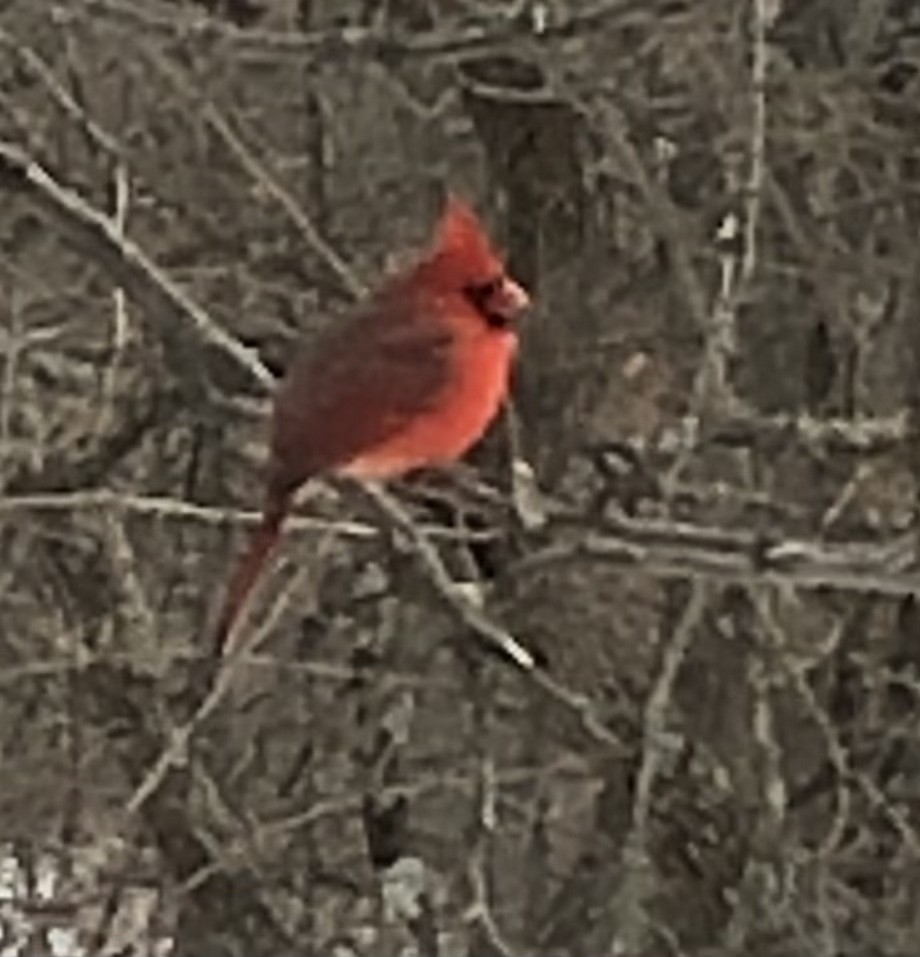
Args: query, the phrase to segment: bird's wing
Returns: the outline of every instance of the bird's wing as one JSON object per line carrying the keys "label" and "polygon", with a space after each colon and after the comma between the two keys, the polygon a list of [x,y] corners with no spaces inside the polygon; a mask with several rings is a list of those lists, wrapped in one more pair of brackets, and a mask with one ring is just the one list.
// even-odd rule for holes
{"label": "bird's wing", "polygon": [[281,386],[276,400],[273,457],[280,482],[294,487],[313,475],[343,464],[399,433],[414,417],[436,405],[450,379],[453,335],[450,325],[438,319],[436,302],[429,305],[430,312],[420,313],[418,302],[380,302],[323,336],[309,354],[296,360]]}

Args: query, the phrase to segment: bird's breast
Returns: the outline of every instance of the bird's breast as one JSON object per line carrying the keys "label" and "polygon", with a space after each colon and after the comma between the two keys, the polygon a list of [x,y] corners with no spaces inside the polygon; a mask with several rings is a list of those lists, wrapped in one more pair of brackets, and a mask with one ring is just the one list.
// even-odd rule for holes
{"label": "bird's breast", "polygon": [[405,423],[404,427],[374,448],[365,450],[339,471],[362,478],[388,478],[419,468],[446,464],[461,458],[483,435],[498,412],[507,394],[511,369],[517,347],[516,335],[510,330],[495,330],[484,326],[474,334],[459,334],[452,347],[450,362],[441,387],[428,404]]}

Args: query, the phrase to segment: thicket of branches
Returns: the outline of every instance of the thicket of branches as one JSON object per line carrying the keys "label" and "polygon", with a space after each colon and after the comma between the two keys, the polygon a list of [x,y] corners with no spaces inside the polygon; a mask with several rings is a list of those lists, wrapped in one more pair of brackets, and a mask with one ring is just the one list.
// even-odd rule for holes
{"label": "thicket of branches", "polygon": [[[47,951],[68,931],[68,952],[214,954],[912,954],[920,951],[920,633],[917,511],[920,470],[920,7],[912,0],[369,0],[65,0],[9,0],[0,7],[0,761],[0,868],[14,902],[0,913],[3,947]],[[516,411],[456,475],[413,477],[379,497],[328,485],[312,490],[249,620],[243,652],[224,664],[202,660],[207,624],[260,499],[266,396],[293,348],[347,308],[399,251],[423,240],[446,187],[468,196],[487,214],[534,299],[516,385]]]}

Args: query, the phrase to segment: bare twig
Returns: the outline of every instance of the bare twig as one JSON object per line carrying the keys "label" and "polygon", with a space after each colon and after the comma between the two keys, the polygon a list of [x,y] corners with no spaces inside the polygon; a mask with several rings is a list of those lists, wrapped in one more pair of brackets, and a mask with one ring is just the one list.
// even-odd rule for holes
{"label": "bare twig", "polygon": [[912,822],[910,814],[901,806],[893,802],[870,776],[863,771],[853,766],[850,756],[832,719],[819,700],[804,674],[797,670],[789,670],[790,685],[798,694],[806,710],[818,728],[824,740],[828,758],[841,782],[848,784],[861,794],[871,807],[881,812],[900,836],[903,843],[915,860],[920,859],[920,835]]}
{"label": "bare twig", "polygon": [[236,160],[262,191],[276,202],[295,226],[306,243],[337,277],[347,292],[357,301],[367,295],[367,288],[341,254],[336,251],[324,237],[298,201],[282,184],[233,127],[230,121],[215,104],[206,100],[196,92],[198,86],[154,52],[149,50],[148,60],[169,82],[176,92],[197,105],[201,116],[222,141]]}
{"label": "bare twig", "polygon": [[5,271],[4,295],[5,302],[0,302],[0,306],[5,314],[7,332],[0,343],[4,364],[3,371],[0,380],[0,468],[5,472],[10,454],[13,435],[11,425],[17,403],[16,386],[20,357],[24,347],[24,331],[22,327],[20,300],[16,279],[12,274]]}
{"label": "bare twig", "polygon": [[752,278],[757,265],[758,237],[766,169],[767,110],[767,86],[768,50],[767,39],[768,21],[767,0],[752,0],[751,91],[752,105],[749,157],[749,173],[745,191],[744,243],[739,288],[736,292],[744,292]]}
{"label": "bare twig", "polygon": [[878,543],[856,542],[833,545],[792,538],[783,539],[748,530],[729,530],[678,522],[631,519],[622,515],[610,520],[595,532],[578,531],[565,540],[559,534],[556,543],[521,560],[517,570],[541,568],[555,563],[588,560],[641,568],[642,572],[661,578],[700,578],[719,582],[782,583],[805,589],[829,588],[852,593],[878,593],[891,596],[920,595],[920,569],[917,565],[913,538],[906,533]]}
{"label": "bare twig", "polygon": [[15,37],[6,31],[0,28],[0,45],[9,51],[42,83],[51,99],[68,119],[81,129],[92,144],[106,154],[120,161],[124,159],[124,152],[120,142],[92,118],[59,79],[54,70],[38,52],[19,37]]}
{"label": "bare twig", "polygon": [[237,674],[246,663],[246,655],[251,654],[267,639],[290,599],[307,577],[309,569],[298,573],[258,626],[249,636],[238,630],[238,640],[227,655],[218,663],[216,676],[190,718],[183,724],[170,730],[168,742],[137,786],[124,807],[129,816],[137,814],[161,786],[172,769],[187,762],[192,737],[198,729],[217,709],[229,691]]}
{"label": "bare twig", "polygon": [[[232,24],[191,11],[187,12],[164,3],[132,0],[73,0],[59,7],[61,17],[88,13],[121,27],[182,40],[217,41],[232,48],[237,55],[256,58],[296,57],[301,63],[320,59],[335,62],[352,57],[383,59],[391,63],[402,58],[423,59],[457,59],[501,50],[522,41],[522,25],[515,20],[493,17],[488,24],[452,24],[399,36],[379,26],[353,26],[303,31],[280,31],[235,28]],[[584,34],[614,20],[621,29],[631,21],[647,22],[650,15],[646,0],[598,0],[577,7],[569,14],[556,17],[541,30],[534,29],[528,40],[545,44]]]}
{"label": "bare twig", "polygon": [[[709,410],[724,414],[737,405],[729,374],[729,363],[737,348],[737,311],[748,290],[757,266],[758,238],[766,164],[767,103],[766,90],[768,55],[763,0],[752,0],[751,14],[752,32],[751,65],[751,123],[748,148],[748,175],[743,185],[743,222],[739,224],[737,214],[731,211],[723,220],[720,231],[723,244],[720,252],[721,280],[710,315],[707,332],[706,354],[697,385],[700,408],[704,414]],[[729,190],[737,190],[736,177],[730,168],[726,172]],[[740,253],[737,244],[739,238],[743,241]]]}
{"label": "bare twig", "polygon": [[788,445],[801,446],[816,454],[846,454],[879,455],[895,450],[907,437],[907,414],[902,412],[887,417],[871,418],[815,418],[807,414],[793,415],[759,416],[747,413],[734,414],[713,423],[698,436],[701,442],[734,446],[774,447]]}
{"label": "bare twig", "polygon": [[190,341],[198,347],[204,344],[214,347],[229,357],[257,383],[268,391],[275,380],[254,353],[225,331],[175,284],[131,239],[121,236],[114,222],[84,201],[76,192],[62,185],[46,170],[16,145],[0,140],[0,189],[20,196],[59,227],[63,238],[80,252],[95,260],[142,305],[153,336],[163,341],[169,349],[177,380],[185,388],[201,394],[206,388],[200,349],[188,349]]}
{"label": "bare twig", "polygon": [[[119,369],[122,364],[130,333],[128,307],[124,289],[119,285],[113,292],[112,341],[111,358],[104,373],[103,390],[103,403],[98,417],[97,428],[99,432],[104,431],[108,419],[112,417]],[[116,163],[113,173],[114,195],[113,226],[119,239],[123,242],[126,236],[127,221],[130,195],[130,178],[127,164],[119,159]]]}
{"label": "bare twig", "polygon": [[499,788],[493,742],[494,738],[493,696],[488,673],[475,669],[470,672],[469,697],[472,702],[471,747],[477,765],[477,784],[466,869],[470,890],[471,902],[465,913],[465,919],[474,933],[467,950],[471,953],[486,950],[492,954],[510,957],[512,952],[500,928],[492,907],[495,837],[499,825],[498,814]]}
{"label": "bare twig", "polygon": [[439,596],[465,625],[484,642],[489,649],[498,652],[524,671],[531,671],[536,667],[532,655],[507,632],[487,619],[477,607],[463,596],[455,581],[451,578],[440,556],[429,540],[422,534],[409,515],[396,501],[387,496],[376,486],[368,484],[361,489],[386,519],[389,525],[408,535],[414,552],[420,560],[429,580],[434,586]]}
{"label": "bare twig", "polygon": [[646,703],[643,719],[643,750],[635,787],[630,828],[624,842],[619,890],[613,904],[617,917],[617,935],[612,952],[626,954],[643,952],[647,949],[649,916],[646,907],[649,896],[653,893],[655,880],[654,867],[650,854],[648,829],[654,788],[668,757],[675,750],[667,732],[668,715],[676,680],[697,628],[706,610],[710,592],[701,582],[695,582],[685,607],[664,650],[660,672]]}
{"label": "bare twig", "polygon": [[[0,496],[0,515],[22,513],[66,513],[88,511],[110,511],[116,513],[155,517],[171,521],[188,522],[217,527],[242,526],[255,527],[261,520],[261,512],[203,505],[174,498],[140,495],[105,489],[87,489],[73,492],[41,492]],[[338,536],[354,539],[373,539],[379,537],[381,531],[372,525],[349,519],[325,519],[293,514],[285,522],[285,531],[297,533],[333,532]],[[470,542],[489,540],[489,532],[477,532],[425,524],[418,526],[420,532],[433,540]]]}
{"label": "bare twig", "polygon": [[407,536],[425,576],[439,598],[460,625],[487,650],[497,653],[500,658],[513,665],[538,687],[576,716],[584,729],[595,741],[616,751],[622,750],[622,742],[600,719],[591,700],[567,687],[539,668],[530,652],[508,631],[492,620],[466,596],[449,574],[438,552],[397,502],[377,487],[368,485],[361,487],[390,526]]}
{"label": "bare twig", "polygon": [[[324,820],[352,817],[361,810],[364,797],[353,788],[349,788],[346,793],[317,800],[305,810],[293,815],[262,821],[255,825],[255,835],[257,839],[265,840],[294,834]],[[456,792],[459,800],[475,793],[479,782],[477,773],[434,773],[415,777],[411,783],[393,784],[382,787],[378,794],[381,799],[391,801],[401,797],[411,801],[431,794]],[[578,761],[567,756],[547,765],[532,766],[524,765],[495,771],[496,784],[511,786],[529,785],[556,776],[581,780],[590,777],[589,770]],[[218,872],[222,865],[216,859],[204,867],[179,889],[180,893],[188,892]],[[234,854],[238,845],[248,839],[241,835],[224,848],[224,858]]]}
{"label": "bare twig", "polygon": [[138,560],[122,521],[116,515],[109,513],[103,516],[103,534],[110,551],[110,561],[113,569],[112,582],[118,593],[120,609],[134,649],[144,656],[153,656],[160,650],[156,627],[156,620],[146,591],[138,573]]}

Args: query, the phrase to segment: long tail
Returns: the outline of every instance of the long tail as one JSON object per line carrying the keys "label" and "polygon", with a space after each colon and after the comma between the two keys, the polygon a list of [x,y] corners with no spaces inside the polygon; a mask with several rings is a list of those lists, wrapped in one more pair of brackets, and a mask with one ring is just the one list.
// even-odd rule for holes
{"label": "long tail", "polygon": [[248,597],[256,584],[265,565],[279,540],[282,523],[288,510],[288,498],[275,502],[269,502],[265,509],[261,522],[252,535],[248,548],[239,562],[229,583],[214,637],[214,651],[219,654],[223,652],[228,638]]}

